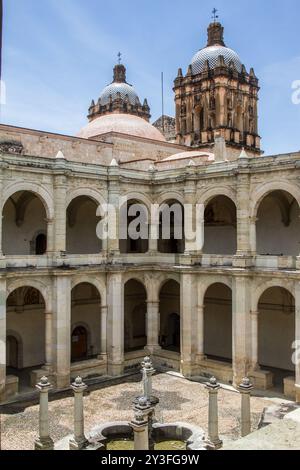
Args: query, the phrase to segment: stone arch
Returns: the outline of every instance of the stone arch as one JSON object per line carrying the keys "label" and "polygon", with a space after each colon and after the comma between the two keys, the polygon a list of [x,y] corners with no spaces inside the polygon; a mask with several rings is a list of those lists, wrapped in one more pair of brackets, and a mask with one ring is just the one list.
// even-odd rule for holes
{"label": "stone arch", "polygon": [[182,196],[182,192],[178,191],[167,191],[169,192],[162,193],[157,197],[156,204],[162,205],[162,204],[172,200],[177,201],[181,204],[184,205],[184,197]]}
{"label": "stone arch", "polygon": [[22,369],[23,367],[23,340],[20,334],[13,330],[9,329],[6,332],[6,338],[11,337],[15,338],[17,342],[18,346],[18,369]]}
{"label": "stone arch", "polygon": [[40,199],[44,206],[46,213],[47,219],[54,219],[54,212],[53,195],[43,186],[37,184],[24,181],[19,181],[21,182],[16,182],[5,188],[3,194],[3,201],[1,209],[1,214],[3,211],[3,209],[8,199],[16,193],[26,191],[30,192],[36,195]]}
{"label": "stone arch", "polygon": [[202,280],[202,277],[198,284],[199,288],[198,292],[199,296],[199,305],[203,305],[204,303],[204,298],[209,288],[215,284],[223,284],[232,290],[233,286],[232,278],[228,276],[217,275],[211,276],[210,276],[206,279]]}
{"label": "stone arch", "polygon": [[157,298],[159,298],[159,295],[162,289],[166,283],[170,281],[174,281],[178,283],[180,287],[180,275],[176,273],[168,273],[168,274],[160,276],[157,283],[156,290]]}
{"label": "stone arch", "polygon": [[19,288],[30,287],[34,288],[39,291],[43,298],[45,303],[45,313],[52,312],[52,299],[50,286],[48,286],[44,283],[36,279],[28,279],[24,279],[10,280],[10,278],[7,282],[7,300],[9,295]]}
{"label": "stone arch", "polygon": [[[90,327],[87,323],[83,321],[80,321],[71,325],[71,341],[75,330],[78,328],[83,327],[87,334],[87,354],[89,350],[91,345],[91,331]],[[71,345],[71,351],[72,351],[72,343]],[[72,356],[72,352],[71,352],[71,356]]]}
{"label": "stone arch", "polygon": [[[151,217],[151,201],[144,195],[137,192],[130,192],[130,193],[122,195],[120,202],[120,226],[120,232],[119,234],[120,238],[119,242],[120,252],[123,254],[143,254],[149,251],[149,240]],[[139,237],[137,238],[131,237],[128,230],[130,223],[136,221],[137,213],[139,213],[139,223],[142,218],[142,222],[139,226]],[[136,214],[130,214],[130,208],[135,205],[140,205]]]}
{"label": "stone arch", "polygon": [[124,288],[125,286],[129,281],[133,280],[142,284],[144,288],[147,295],[147,301],[149,296],[148,291],[147,280],[146,282],[145,274],[143,273],[126,273],[123,278],[123,284]]}
{"label": "stone arch", "polygon": [[257,287],[254,289],[252,297],[252,311],[256,312],[257,310],[258,312],[258,306],[260,299],[266,291],[272,288],[281,288],[287,291],[295,298],[295,285],[294,281],[289,281],[281,279],[273,279],[275,280],[270,280],[266,282],[261,282],[260,284],[258,283]]}
{"label": "stone arch", "polygon": [[198,204],[202,204],[206,207],[209,203],[212,200],[217,197],[222,196],[226,197],[232,201],[237,208],[236,193],[237,192],[230,187],[226,186],[225,186],[221,186],[216,188],[211,188],[205,191],[198,196],[197,201]]}
{"label": "stone arch", "polygon": [[88,275],[77,275],[72,278],[71,283],[71,291],[79,285],[82,284],[90,284],[94,286],[97,290],[102,304],[105,305],[107,304],[106,299],[107,301],[106,292],[106,287],[105,283],[101,280]]}
{"label": "stone arch", "polygon": [[106,201],[104,196],[98,191],[97,190],[85,187],[81,187],[68,192],[68,193],[66,201],[66,207],[68,207],[72,201],[79,197],[87,197],[93,200],[98,206],[107,204],[107,201]]}
{"label": "stone arch", "polygon": [[292,196],[297,202],[300,208],[300,189],[295,185],[281,180],[277,180],[268,183],[264,183],[255,188],[252,194],[250,202],[250,217],[255,218],[257,214],[260,205],[264,198],[271,193],[277,191],[284,191]]}
{"label": "stone arch", "polygon": [[149,219],[150,221],[151,208],[152,200],[146,195],[137,191],[132,192],[121,194],[120,200],[121,198],[121,201],[124,197],[124,202],[121,206],[127,202],[134,201],[144,204],[147,209],[149,215]]}

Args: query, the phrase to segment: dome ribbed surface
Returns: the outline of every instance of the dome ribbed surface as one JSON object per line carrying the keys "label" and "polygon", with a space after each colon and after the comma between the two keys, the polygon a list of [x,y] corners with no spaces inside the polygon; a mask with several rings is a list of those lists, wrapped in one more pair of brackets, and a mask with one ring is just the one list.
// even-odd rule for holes
{"label": "dome ribbed surface", "polygon": [[110,95],[113,101],[117,99],[118,92],[123,100],[124,100],[127,94],[130,104],[135,105],[139,99],[137,94],[135,91],[134,87],[126,83],[115,83],[115,82],[105,87],[100,96],[101,104],[102,106],[106,105],[110,103]]}
{"label": "dome ribbed surface", "polygon": [[193,58],[191,63],[192,67],[192,71],[194,75],[198,74],[204,71],[206,61],[209,61],[210,68],[214,69],[217,65],[219,56],[223,56],[226,64],[228,67],[232,60],[239,73],[242,69],[242,64],[239,57],[237,53],[231,49],[220,45],[215,45],[204,48],[197,52]]}

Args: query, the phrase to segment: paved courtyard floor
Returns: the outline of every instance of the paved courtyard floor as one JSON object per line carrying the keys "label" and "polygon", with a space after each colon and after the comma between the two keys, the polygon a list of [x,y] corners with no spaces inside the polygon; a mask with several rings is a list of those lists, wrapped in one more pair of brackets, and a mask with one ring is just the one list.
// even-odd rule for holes
{"label": "paved courtyard floor", "polygon": [[[161,374],[153,377],[153,393],[161,400],[157,412],[157,418],[164,423],[178,421],[192,423],[201,427],[207,432],[208,394],[203,384],[192,382],[185,379],[168,374]],[[106,421],[130,420],[132,416],[132,400],[141,393],[141,379],[139,375],[127,379],[122,383],[115,385],[92,387],[87,393],[84,400],[86,435],[94,427]],[[6,406],[1,417],[1,437],[3,450],[32,450],[38,427],[38,406],[30,404],[23,405],[17,404]],[[238,439],[240,430],[240,395],[230,390],[221,389],[219,393],[219,414],[220,434],[225,443]],[[61,397],[57,396],[49,403],[49,410],[51,435],[55,442],[72,433],[73,429],[73,399],[71,393],[69,397]],[[273,403],[267,398],[254,396],[251,400],[253,430],[257,429],[263,410]]]}

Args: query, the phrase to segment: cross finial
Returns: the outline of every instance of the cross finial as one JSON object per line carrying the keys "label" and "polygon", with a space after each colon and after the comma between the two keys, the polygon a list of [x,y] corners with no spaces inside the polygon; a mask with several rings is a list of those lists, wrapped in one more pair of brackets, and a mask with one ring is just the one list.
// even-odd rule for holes
{"label": "cross finial", "polygon": [[218,11],[215,7],[212,12],[213,15],[212,18],[214,21],[215,24],[216,22],[216,21],[219,17],[219,15],[217,15]]}
{"label": "cross finial", "polygon": [[122,55],[120,51],[118,54],[118,60],[119,66],[121,63],[121,61]]}

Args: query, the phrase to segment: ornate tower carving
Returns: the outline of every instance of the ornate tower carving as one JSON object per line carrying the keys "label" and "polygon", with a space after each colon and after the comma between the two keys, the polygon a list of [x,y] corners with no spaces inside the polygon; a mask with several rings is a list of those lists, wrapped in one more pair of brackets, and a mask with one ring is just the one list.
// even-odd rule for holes
{"label": "ornate tower carving", "polygon": [[137,94],[133,86],[127,83],[126,78],[126,67],[120,63],[114,67],[113,76],[113,82],[109,85],[105,87],[100,96],[96,104],[94,100],[93,100],[89,109],[88,120],[92,121],[98,117],[108,114],[114,113],[131,114],[141,117],[147,121],[149,121],[151,116],[150,113],[150,108],[146,99],[141,103]]}
{"label": "ornate tower carving", "polygon": [[213,143],[216,137],[223,137],[228,146],[240,148],[244,147],[253,152],[260,154],[260,138],[258,134],[258,101],[259,83],[253,69],[248,73],[236,53],[225,45],[223,34],[225,30],[219,22],[209,24],[208,31],[208,46],[202,49],[194,56],[185,77],[180,69],[174,83],[176,110],[176,138],[178,143],[194,147],[206,147]]}

